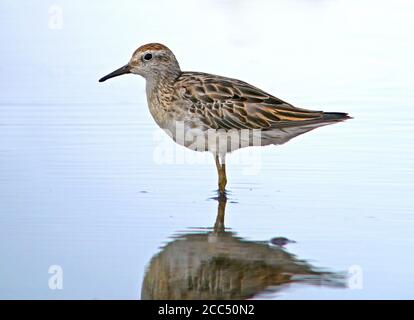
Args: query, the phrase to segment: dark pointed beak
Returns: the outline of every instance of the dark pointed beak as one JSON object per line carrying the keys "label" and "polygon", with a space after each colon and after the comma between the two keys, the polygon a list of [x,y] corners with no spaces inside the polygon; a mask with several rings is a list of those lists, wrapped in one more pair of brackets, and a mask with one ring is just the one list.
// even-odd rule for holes
{"label": "dark pointed beak", "polygon": [[103,82],[111,78],[116,77],[121,75],[130,73],[130,67],[128,64],[112,72],[105,76],[100,79],[99,78],[99,82]]}

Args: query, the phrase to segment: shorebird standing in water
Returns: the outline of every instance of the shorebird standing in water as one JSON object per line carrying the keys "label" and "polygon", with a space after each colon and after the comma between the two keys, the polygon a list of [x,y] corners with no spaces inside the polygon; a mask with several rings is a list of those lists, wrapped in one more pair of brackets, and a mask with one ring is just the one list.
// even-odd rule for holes
{"label": "shorebird standing in water", "polygon": [[130,73],[141,75],[146,79],[146,91],[149,110],[157,124],[163,129],[178,143],[196,151],[208,151],[214,154],[218,175],[218,185],[220,194],[224,195],[227,181],[225,158],[226,154],[242,147],[285,143],[292,138],[316,128],[345,120],[350,118],[346,113],[315,111],[295,107],[243,81],[205,73],[181,71],[178,61],[171,50],[162,44],[152,43],[139,47],[133,54],[129,62],[124,66],[98,80],[101,82],[114,77]]}

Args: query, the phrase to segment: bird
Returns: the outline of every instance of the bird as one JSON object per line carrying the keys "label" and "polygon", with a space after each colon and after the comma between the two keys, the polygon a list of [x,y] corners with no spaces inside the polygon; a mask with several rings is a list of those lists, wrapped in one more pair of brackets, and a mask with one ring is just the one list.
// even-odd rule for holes
{"label": "bird", "polygon": [[200,72],[182,71],[174,53],[165,45],[158,43],[148,43],[137,48],[133,53],[128,63],[98,80],[103,82],[109,79],[126,74],[141,75],[146,81],[146,92],[148,108],[155,122],[177,143],[195,151],[207,151],[212,153],[214,157],[218,176],[218,195],[226,195],[227,176],[226,171],[226,154],[248,146],[280,145],[297,136],[321,126],[337,123],[352,118],[345,112],[323,112],[296,107],[244,81],[217,75]]}

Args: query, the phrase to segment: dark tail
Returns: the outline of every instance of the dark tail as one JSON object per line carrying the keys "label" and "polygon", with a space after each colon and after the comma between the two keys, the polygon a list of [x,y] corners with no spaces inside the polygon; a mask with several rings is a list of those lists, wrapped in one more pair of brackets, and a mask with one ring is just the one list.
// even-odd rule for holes
{"label": "dark tail", "polygon": [[353,119],[347,113],[335,112],[324,112],[323,115],[323,120],[328,121],[341,121],[349,119]]}

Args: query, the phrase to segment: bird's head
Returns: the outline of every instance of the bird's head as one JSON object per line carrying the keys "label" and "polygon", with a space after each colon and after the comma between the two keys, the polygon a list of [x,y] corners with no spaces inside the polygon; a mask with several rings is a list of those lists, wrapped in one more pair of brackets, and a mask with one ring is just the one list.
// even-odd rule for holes
{"label": "bird's head", "polygon": [[102,82],[114,77],[130,73],[137,74],[143,76],[145,79],[150,80],[165,76],[178,76],[181,71],[178,63],[172,51],[164,45],[157,43],[152,43],[141,46],[135,50],[130,60],[127,64],[103,77],[98,82]]}

